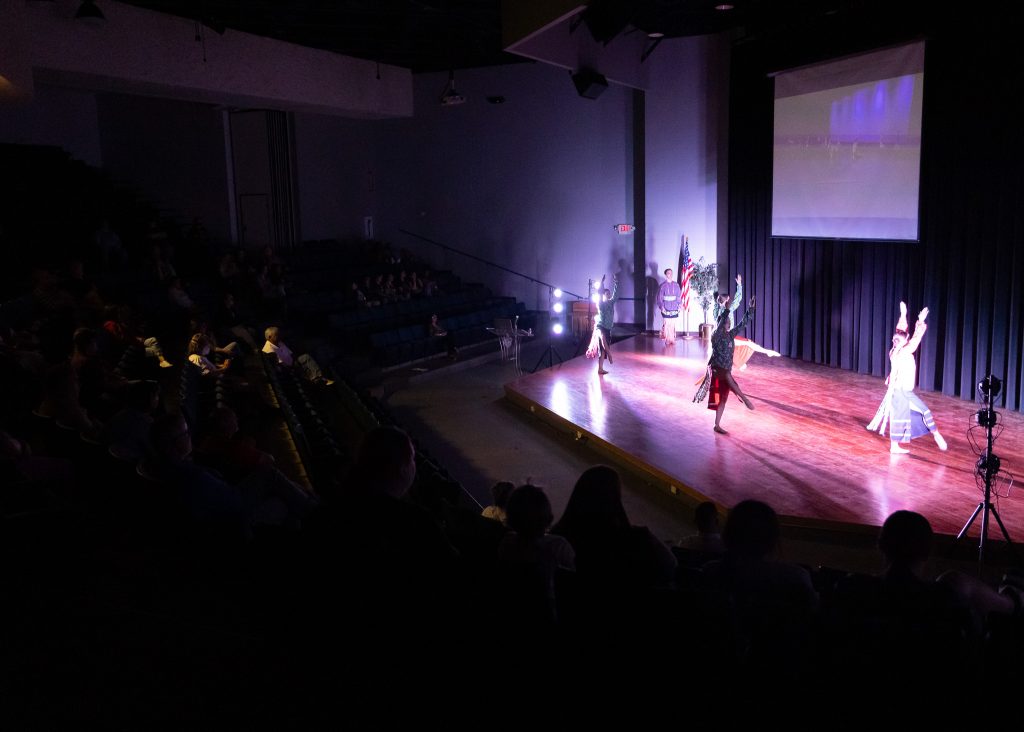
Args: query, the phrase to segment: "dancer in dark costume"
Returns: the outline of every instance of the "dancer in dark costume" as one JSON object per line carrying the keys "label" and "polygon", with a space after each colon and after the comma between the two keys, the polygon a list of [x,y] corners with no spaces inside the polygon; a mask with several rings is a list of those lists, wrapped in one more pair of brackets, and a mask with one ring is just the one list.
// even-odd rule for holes
{"label": "dancer in dark costume", "polygon": [[752,297],[742,320],[735,328],[729,328],[731,313],[727,308],[719,315],[716,329],[711,339],[712,353],[705,376],[692,400],[698,404],[708,397],[708,408],[716,412],[714,431],[720,434],[727,434],[720,424],[730,392],[735,392],[748,409],[754,410],[754,406],[738,385],[732,375],[733,357],[735,347],[736,335],[746,327],[752,317],[755,307],[755,298]]}

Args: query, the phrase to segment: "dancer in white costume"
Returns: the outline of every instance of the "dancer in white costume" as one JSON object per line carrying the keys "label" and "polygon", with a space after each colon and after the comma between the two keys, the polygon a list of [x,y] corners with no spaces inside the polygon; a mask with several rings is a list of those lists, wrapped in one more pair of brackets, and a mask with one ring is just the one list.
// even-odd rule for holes
{"label": "dancer in white costume", "polygon": [[901,444],[908,444],[912,439],[931,433],[940,450],[946,450],[948,445],[938,430],[930,410],[914,392],[916,377],[916,364],[915,353],[927,329],[925,321],[929,311],[927,307],[920,311],[912,338],[908,334],[907,310],[905,302],[900,301],[900,316],[892,341],[892,347],[889,353],[891,368],[887,381],[888,389],[867,429],[884,435],[888,428],[890,437],[890,452],[898,454],[910,452]]}

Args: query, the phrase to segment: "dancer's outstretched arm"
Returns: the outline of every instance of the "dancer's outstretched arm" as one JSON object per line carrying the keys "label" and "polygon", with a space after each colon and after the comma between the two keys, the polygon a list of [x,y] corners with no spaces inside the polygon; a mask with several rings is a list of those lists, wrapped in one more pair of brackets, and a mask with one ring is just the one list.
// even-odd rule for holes
{"label": "dancer's outstretched arm", "polygon": [[925,320],[929,312],[928,308],[925,308],[920,311],[915,327],[913,335],[905,348],[911,353],[915,352],[920,344],[927,329]]}
{"label": "dancer's outstretched arm", "polygon": [[742,279],[742,275],[737,275],[735,280],[736,282],[736,286],[735,293],[729,305],[730,312],[735,313],[741,303],[743,294]]}

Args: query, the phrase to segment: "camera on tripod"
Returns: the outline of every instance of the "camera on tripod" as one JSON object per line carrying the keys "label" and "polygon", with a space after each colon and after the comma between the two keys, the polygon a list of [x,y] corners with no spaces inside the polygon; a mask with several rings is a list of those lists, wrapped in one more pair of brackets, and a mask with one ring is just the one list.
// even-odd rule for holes
{"label": "camera on tripod", "polygon": [[[979,487],[985,491],[982,500],[957,536],[957,541],[964,537],[974,521],[980,514],[982,518],[979,543],[979,562],[984,561],[988,530],[988,517],[990,513],[996,520],[1007,545],[1013,545],[996,508],[992,503],[993,487],[998,481],[1006,482],[1008,492],[1013,483],[1013,477],[1002,470],[1001,460],[993,451],[995,440],[1002,428],[999,421],[999,416],[994,407],[994,402],[1001,390],[1001,381],[991,374],[984,377],[977,385],[978,393],[982,398],[983,406],[975,415],[978,427],[971,427],[968,431],[968,439],[978,458],[974,471]],[[984,442],[982,445],[974,433],[980,427],[984,434]]]}
{"label": "camera on tripod", "polygon": [[977,386],[979,393],[982,397],[985,407],[976,413],[977,422],[981,427],[990,428],[995,427],[998,422],[998,415],[992,407],[994,401],[1001,391],[1001,381],[993,375],[988,375],[979,382]]}

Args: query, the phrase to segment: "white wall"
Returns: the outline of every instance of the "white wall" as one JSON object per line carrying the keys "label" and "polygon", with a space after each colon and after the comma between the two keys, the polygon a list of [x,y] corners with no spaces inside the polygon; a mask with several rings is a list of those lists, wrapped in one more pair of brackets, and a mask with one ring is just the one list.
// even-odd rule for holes
{"label": "white wall", "polygon": [[[716,261],[720,237],[726,236],[725,217],[727,206],[726,156],[728,91],[728,47],[725,38],[708,36],[664,41],[648,60],[652,82],[646,101],[647,274],[662,279],[660,273],[667,267],[677,268],[681,238],[685,233],[689,238],[691,255],[695,262],[702,255],[710,262]],[[691,308],[690,323],[691,331],[702,319],[702,314]],[[649,325],[660,329],[661,322],[658,315]]]}
{"label": "white wall", "polygon": [[[378,234],[425,257],[438,251],[399,232],[404,228],[585,296],[588,278],[614,271],[624,261],[624,295],[631,294],[632,236],[616,237],[611,226],[626,221],[631,205],[631,91],[613,84],[598,100],[580,99],[566,70],[535,63],[456,72],[456,87],[467,103],[445,108],[437,101],[447,81],[446,73],[415,77],[415,113],[413,119],[378,122]],[[548,289],[450,253],[436,261],[463,274],[465,279],[483,282],[497,292],[514,295],[532,308],[547,308]],[[620,317],[633,321],[630,303],[619,306]],[[488,104],[488,95],[505,96],[505,104]]]}
{"label": "white wall", "polygon": [[[614,84],[596,101],[578,98],[567,71],[537,63],[456,72],[456,88],[467,100],[462,106],[444,107],[437,101],[447,82],[447,74],[416,75],[414,118],[365,123],[312,115],[295,116],[303,239],[361,235],[364,216],[374,215],[377,235],[504,294],[514,295],[534,308],[547,308],[547,289],[465,258],[434,248],[400,232],[406,229],[585,296],[589,278],[618,270],[623,272],[623,295],[631,295],[632,236],[616,236],[612,224],[632,221],[632,147],[631,90]],[[727,53],[719,39],[697,38],[664,42],[649,60],[653,85],[646,97],[647,274],[676,265],[681,234],[689,234],[693,258],[714,259],[724,209],[724,153],[727,94]],[[631,303],[622,303],[617,314],[623,321],[633,321]],[[504,95],[505,104],[488,104],[486,96]]]}

